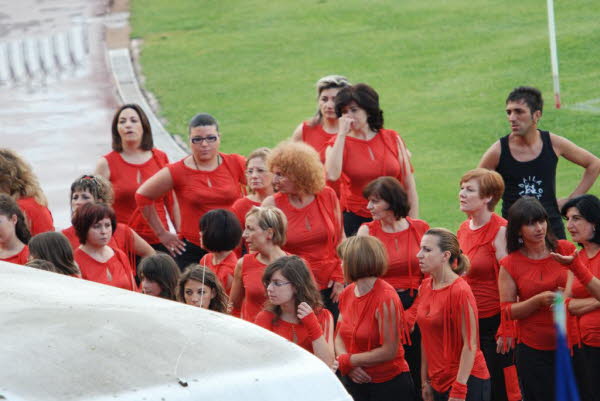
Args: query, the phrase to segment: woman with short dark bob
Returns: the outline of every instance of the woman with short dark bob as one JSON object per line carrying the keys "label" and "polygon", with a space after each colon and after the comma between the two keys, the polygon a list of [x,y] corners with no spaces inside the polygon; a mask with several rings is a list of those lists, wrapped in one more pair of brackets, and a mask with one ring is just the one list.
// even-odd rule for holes
{"label": "woman with short dark bob", "polygon": [[192,264],[186,268],[180,277],[177,288],[177,300],[186,304],[211,310],[222,313],[227,313],[228,302],[228,298],[216,275],[209,268],[196,264]]}
{"label": "woman with short dark bob", "polygon": [[134,277],[135,271],[130,264],[126,255],[121,250],[109,247],[109,243],[113,233],[113,229],[116,225],[116,217],[113,210],[109,206],[99,203],[88,203],[78,208],[72,218],[72,223],[81,245],[74,251],[74,258],[79,267],[84,279],[133,291],[138,290]]}
{"label": "woman with short dark bob", "polygon": [[[114,115],[111,126],[112,136],[112,151],[99,159],[97,164],[95,173],[109,180],[114,191],[114,201],[113,206],[119,223],[127,224],[134,230],[146,241],[157,249],[161,249],[159,239],[137,209],[135,198],[136,191],[141,184],[169,163],[167,155],[162,151],[154,147],[151,125],[143,109],[138,104],[125,104],[117,109]],[[179,225],[179,210],[171,192],[166,195],[155,200],[154,207],[161,222],[167,227],[167,208],[175,227]]]}
{"label": "woman with short dark bob", "polygon": [[368,400],[414,400],[416,396],[408,365],[404,358],[404,350],[402,344],[408,340],[408,332],[405,324],[403,308],[394,288],[381,278],[386,272],[388,265],[384,246],[377,238],[369,236],[355,236],[347,239],[340,244],[338,251],[343,261],[344,276],[347,282],[351,283],[341,294],[339,304],[340,312],[336,328],[335,341],[335,350],[343,383],[355,401]]}
{"label": "woman with short dark bob", "polygon": [[323,307],[321,296],[307,267],[301,258],[297,256],[284,256],[269,265],[265,270],[262,279],[263,285],[267,292],[268,302],[265,308],[257,315],[255,323],[260,326],[277,334],[302,347],[316,356],[331,367],[334,360],[333,335],[333,318],[330,312]]}
{"label": "woman with short dark bob", "polygon": [[57,272],[66,275],[76,277],[81,277],[81,273],[74,259],[72,248],[67,238],[62,233],[56,232],[45,232],[32,237],[28,245],[30,254],[32,258],[50,261],[55,267]]}
{"label": "woman with short dark bob", "polygon": [[27,245],[31,237],[31,235],[25,221],[25,217],[15,201],[11,196],[4,194],[0,194],[0,260],[17,264],[23,265],[28,261],[29,255],[29,249]]}
{"label": "woman with short dark bob", "polygon": [[143,293],[149,295],[171,300],[176,300],[176,290],[180,274],[180,271],[175,261],[170,255],[160,252],[150,256],[148,256],[142,259],[139,265],[140,286]]}
{"label": "woman with short dark bob", "polygon": [[365,84],[358,84],[341,89],[337,94],[335,102],[335,111],[339,119],[337,136],[330,143],[326,151],[326,171],[328,180],[336,181],[343,175],[348,179],[348,185],[344,187],[344,228],[347,236],[354,235],[362,223],[370,221],[371,216],[367,208],[367,202],[362,195],[363,188],[373,180],[381,176],[391,176],[398,179],[407,194],[411,208],[408,215],[414,218],[418,217],[418,198],[409,153],[401,137],[394,131],[383,128],[383,112],[379,106],[379,96],[373,88]]}
{"label": "woman with short dark bob", "polygon": [[[176,259],[181,269],[192,263],[197,263],[206,252],[201,248],[198,224],[201,217],[208,211],[219,208],[230,209],[234,202],[242,196],[242,191],[246,183],[245,172],[245,157],[235,154],[227,154],[219,152],[221,137],[217,120],[209,114],[200,113],[193,117],[189,124],[189,145],[192,153],[177,162],[169,164],[141,185],[136,194],[136,201],[146,219],[161,242]],[[172,190],[175,192],[182,216],[181,225],[178,229],[178,234],[172,233],[160,220],[153,203]]]}
{"label": "woman with short dark bob", "polygon": [[571,255],[575,250],[574,245],[564,240],[556,240],[551,230],[547,213],[539,201],[531,197],[524,197],[516,201],[509,209],[507,229],[507,247],[508,255],[500,261],[499,286],[501,309],[504,320],[515,319],[517,328],[516,365],[523,392],[523,397],[528,401],[554,400],[554,373],[556,336],[551,306],[555,299],[555,293],[566,286],[568,269],[555,259],[551,254]]}
{"label": "woman with short dark bob", "polygon": [[[385,246],[388,258],[388,268],[386,274],[381,278],[394,287],[402,303],[404,310],[408,310],[412,305],[417,295],[423,276],[418,265],[417,255],[423,234],[430,228],[425,221],[408,217],[410,206],[407,195],[399,181],[393,177],[386,176],[377,178],[369,183],[363,190],[363,195],[368,201],[367,208],[371,214],[373,221],[369,223],[364,223],[358,230],[357,236],[372,236],[378,238]],[[406,359],[411,369],[411,373],[416,389],[420,389],[420,358],[421,358],[419,330],[416,326],[411,335],[411,344],[404,346]]]}
{"label": "woman with short dark bob", "polygon": [[242,234],[242,228],[237,218],[233,212],[223,209],[214,209],[205,214],[200,220],[200,227],[202,247],[209,252],[200,261],[200,265],[209,267],[217,276],[228,294],[232,286],[234,270],[238,260],[237,256],[233,251],[239,245]]}

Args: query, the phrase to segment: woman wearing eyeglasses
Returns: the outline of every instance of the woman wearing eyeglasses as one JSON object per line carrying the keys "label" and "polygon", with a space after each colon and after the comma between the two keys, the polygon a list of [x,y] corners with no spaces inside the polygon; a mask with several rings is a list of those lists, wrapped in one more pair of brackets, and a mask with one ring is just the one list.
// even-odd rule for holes
{"label": "woman wearing eyeglasses", "polygon": [[[135,193],[141,184],[169,163],[167,155],[160,150],[154,148],[151,127],[147,117],[142,108],[136,104],[125,104],[116,111],[112,123],[112,151],[98,159],[95,174],[103,177],[110,181],[114,192],[114,199],[113,206],[119,223],[127,224],[156,249],[167,250],[161,248],[159,239],[136,208]],[[178,206],[170,191],[165,196],[158,198],[154,204],[158,217],[163,225],[167,227],[167,208],[175,227],[179,225]]]}
{"label": "woman wearing eyeglasses", "polygon": [[272,263],[265,269],[262,279],[263,284],[267,292],[268,302],[264,309],[257,315],[255,323],[264,328],[278,334],[314,354],[329,366],[332,366],[334,360],[333,339],[333,318],[330,312],[323,307],[321,296],[308,269],[302,259],[297,256],[284,256]]}
{"label": "woman wearing eyeglasses", "polygon": [[[217,120],[210,115],[201,113],[193,117],[189,124],[190,155],[177,162],[169,164],[141,185],[136,194],[136,201],[142,213],[162,243],[176,259],[180,268],[199,261],[206,252],[201,247],[198,226],[199,219],[208,211],[214,209],[230,209],[234,202],[241,197],[246,182],[245,173],[245,157],[235,154],[226,154],[219,152],[220,136]],[[175,192],[182,216],[178,234],[171,233],[160,220],[154,207],[154,202],[172,190]]]}

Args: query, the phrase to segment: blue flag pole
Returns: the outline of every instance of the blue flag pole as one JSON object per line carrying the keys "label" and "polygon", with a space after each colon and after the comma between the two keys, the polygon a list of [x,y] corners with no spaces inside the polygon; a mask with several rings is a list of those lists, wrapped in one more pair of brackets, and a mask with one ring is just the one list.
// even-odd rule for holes
{"label": "blue flag pole", "polygon": [[559,291],[556,294],[555,301],[553,305],[553,313],[556,330],[556,334],[557,341],[555,355],[555,401],[580,401],[576,382],[571,362],[570,353],[567,343],[566,324],[566,310],[563,293]]}

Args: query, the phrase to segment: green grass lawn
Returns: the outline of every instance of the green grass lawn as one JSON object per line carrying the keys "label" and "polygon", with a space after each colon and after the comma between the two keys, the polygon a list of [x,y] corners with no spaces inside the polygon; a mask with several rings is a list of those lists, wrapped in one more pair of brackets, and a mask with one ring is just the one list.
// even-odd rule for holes
{"label": "green grass lawn", "polygon": [[[596,155],[600,154],[600,114],[569,110],[569,105],[600,97],[598,56],[600,52],[600,3],[596,0],[577,0],[555,3],[563,108],[557,111],[553,106],[546,7],[543,0],[511,0],[503,2],[453,0],[449,1],[317,0],[290,1],[248,0],[132,0],[132,36],[143,39],[141,62],[147,88],[157,96],[169,131],[185,134],[188,120],[199,111],[211,113],[220,120],[224,151],[245,154],[260,146],[271,146],[288,137],[299,122],[311,116],[315,109],[314,83],[322,76],[334,73],[345,75],[353,82],[367,82],[379,92],[386,127],[398,130],[412,151],[422,216],[433,226],[444,226],[454,230],[465,217],[458,211],[457,194],[459,176],[475,166],[485,150],[509,130],[504,111],[504,100],[512,88],[523,84],[539,87],[545,96],[546,108],[540,127],[567,137]],[[583,170],[560,161],[557,194],[566,197],[575,186]],[[591,192],[600,195],[600,186],[597,182]]]}

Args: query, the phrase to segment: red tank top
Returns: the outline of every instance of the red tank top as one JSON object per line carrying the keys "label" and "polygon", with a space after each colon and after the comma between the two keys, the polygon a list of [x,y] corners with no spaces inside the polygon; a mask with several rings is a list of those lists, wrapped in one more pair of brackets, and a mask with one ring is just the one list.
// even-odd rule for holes
{"label": "red tank top", "polygon": [[506,226],[506,220],[494,213],[489,222],[483,226],[475,230],[469,228],[470,220],[463,222],[458,230],[457,235],[461,249],[469,258],[471,266],[467,274],[464,278],[470,286],[475,297],[479,314],[479,318],[487,318],[500,313],[500,306],[498,286],[498,280],[499,264],[496,258],[496,250],[493,243],[496,236],[499,230],[502,226]]}
{"label": "red tank top", "polygon": [[9,257],[4,259],[0,259],[1,260],[7,262],[14,263],[12,264],[24,265],[28,262],[29,256],[29,250],[27,245],[24,245],[23,249],[19,252]]}
{"label": "red tank top", "polygon": [[200,247],[200,242],[198,225],[201,217],[208,211],[221,208],[230,210],[234,202],[242,196],[242,189],[245,185],[245,158],[239,155],[219,153],[222,162],[214,171],[199,171],[186,166],[183,159],[168,166],[173,182],[173,187],[179,203],[182,218],[181,225],[181,234],[184,238]]}
{"label": "red tank top", "polygon": [[[577,317],[578,333],[580,339],[583,344],[593,347],[600,347],[600,309],[595,309],[595,310]],[[600,252],[591,258],[588,258],[585,250],[581,250],[577,256],[584,265],[589,268],[589,269],[595,277],[600,278]],[[577,278],[574,279],[572,286],[572,298],[587,298],[592,297],[586,289]]]}
{"label": "red tank top", "polygon": [[[567,276],[567,268],[549,256],[543,259],[536,260],[528,258],[518,250],[501,259],[500,265],[505,268],[516,284],[519,301],[524,301],[544,291],[556,291],[560,288],[565,288]],[[541,308],[525,318],[517,320],[517,332],[518,340],[528,346],[538,350],[554,350],[556,345],[556,338],[552,312],[550,308]],[[575,250],[575,246],[566,240],[559,240],[556,252],[565,255],[571,255]]]}
{"label": "red tank top", "polygon": [[51,212],[47,207],[40,204],[32,197],[24,197],[26,198],[21,198],[16,201],[19,207],[23,212],[25,216],[27,225],[32,236],[34,236],[41,233],[55,230],[53,223],[53,218]]}
{"label": "red tank top", "polygon": [[[312,343],[308,335],[308,331],[302,323],[291,323],[277,318],[274,312],[263,310],[256,317],[255,323],[260,326],[279,335],[300,346],[309,352],[314,353]],[[329,329],[333,324],[333,318],[331,313],[327,309],[323,308],[315,313],[325,336],[329,333]],[[330,343],[332,339],[325,339]]]}
{"label": "red tank top", "polygon": [[254,322],[258,313],[261,311],[266,300],[266,290],[262,282],[262,278],[266,265],[260,262],[257,258],[258,253],[251,253],[246,255],[242,259],[242,281],[244,289],[244,298],[241,310],[241,318],[250,322]]}
{"label": "red tank top", "polygon": [[74,253],[74,258],[78,265],[82,274],[82,278],[88,280],[129,290],[136,291],[137,289],[132,273],[132,269],[124,253],[118,249],[113,249],[115,253],[107,262],[103,263],[99,262],[86,253],[82,249],[78,248]]}
{"label": "red tank top", "polygon": [[406,218],[409,224],[409,228],[400,232],[394,233],[388,233],[383,231],[380,220],[378,220],[363,224],[369,228],[369,235],[378,238],[384,245],[387,251],[388,259],[388,269],[386,273],[382,278],[396,289],[418,289],[423,278],[416,256],[420,249],[420,242],[423,235],[430,227],[424,220]]}
{"label": "red tank top", "polygon": [[[147,161],[141,164],[133,164],[125,161],[120,153],[113,151],[103,156],[107,161],[111,173],[110,178],[114,193],[114,201],[113,206],[118,222],[127,224],[139,234],[144,239],[148,242],[154,244],[161,242],[138,210],[135,199],[135,194],[140,185],[169,163],[167,155],[163,152],[155,148],[151,150],[153,156]],[[164,227],[168,227],[165,202],[169,203],[168,196],[164,196],[155,200],[154,205],[160,220]]]}
{"label": "red tank top", "polygon": [[231,287],[227,285],[230,282],[229,278],[233,276],[236,264],[237,264],[238,258],[233,251],[223,259],[220,263],[216,264],[213,263],[213,259],[214,255],[211,253],[205,254],[200,261],[199,264],[207,267],[214,272],[223,287],[229,296]]}
{"label": "red tank top", "polygon": [[[437,290],[432,289],[432,278],[424,279],[418,295],[419,302],[417,308],[417,322],[421,331],[423,349],[427,360],[428,374],[432,387],[438,392],[443,393],[448,391],[458,374],[461,353],[464,344],[461,329],[465,317],[464,323],[468,334],[473,324],[478,326],[477,315],[477,308],[474,296],[468,284],[460,276],[452,284]],[[482,379],[488,379],[490,376],[481,350],[478,348],[470,375]],[[475,321],[469,320],[468,306],[472,307],[475,317]],[[478,347],[479,341],[475,341]]]}
{"label": "red tank top", "polygon": [[282,247],[285,251],[303,258],[312,272],[318,287],[322,289],[327,288],[329,280],[343,282],[343,274],[341,268],[341,262],[336,252],[336,248],[341,239],[341,233],[342,227],[337,197],[331,188],[325,187],[322,191],[316,194],[314,200],[303,208],[299,209],[290,204],[288,195],[280,193],[274,195],[275,204],[286,216],[288,221],[287,238],[286,244]]}

